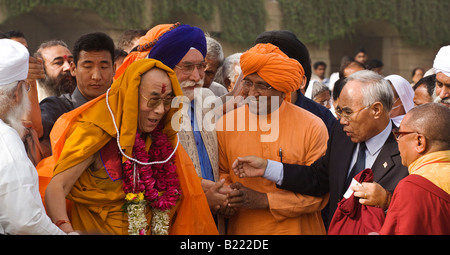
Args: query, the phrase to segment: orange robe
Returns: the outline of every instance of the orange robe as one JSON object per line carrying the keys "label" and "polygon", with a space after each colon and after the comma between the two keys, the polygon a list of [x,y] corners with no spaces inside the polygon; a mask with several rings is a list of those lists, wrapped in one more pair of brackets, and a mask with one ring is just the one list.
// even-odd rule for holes
{"label": "orange robe", "polygon": [[[247,105],[230,112],[219,120],[217,124],[217,132],[219,148],[219,158],[220,178],[226,178],[228,183],[240,182],[245,186],[259,192],[267,193],[270,209],[240,209],[231,217],[229,221],[227,234],[244,235],[275,234],[279,235],[288,234],[296,235],[301,234],[326,234],[320,210],[325,207],[328,200],[328,194],[320,198],[298,194],[277,188],[275,183],[261,177],[255,178],[240,178],[233,173],[231,166],[238,156],[252,155],[280,162],[279,149],[282,148],[282,163],[309,165],[325,154],[328,137],[327,130],[323,122],[312,114],[288,102],[284,101],[279,109],[271,114],[272,120],[278,114],[278,121],[273,120],[270,124],[260,119],[256,123],[256,115],[250,113]],[[271,133],[275,136],[267,136],[263,139],[271,139],[274,141],[261,142],[262,135],[267,135]],[[245,114],[245,130],[242,124],[242,114]],[[226,125],[234,115],[234,123]],[[254,125],[249,126],[249,119]],[[279,129],[278,136],[276,130],[277,125]],[[233,131],[227,131],[234,127]]]}
{"label": "orange robe", "polygon": [[[82,162],[89,157],[96,153],[112,139],[116,139],[117,133],[106,103],[106,98],[105,94],[60,117],[56,123],[50,135],[52,143],[53,155],[42,164],[38,171],[45,179],[46,172],[54,166],[54,176]],[[85,230],[91,233],[112,234],[127,234],[128,225],[127,216],[121,209],[125,202],[122,182],[118,180],[114,182],[108,178],[107,172],[103,168],[92,173],[89,169],[84,171],[74,185],[67,198],[73,201],[73,207],[70,218],[75,229]],[[175,154],[176,170],[180,184],[182,196],[172,211],[171,224],[169,228],[169,234],[218,234],[209,206],[191,160],[180,144]],[[140,82],[140,76],[152,68],[157,67],[166,71],[171,81],[174,94],[178,96],[183,95],[174,71],[156,60],[146,59],[136,61],[127,68],[122,76],[112,84],[108,102],[114,115],[115,121],[120,131],[120,143],[123,150],[127,155],[132,155],[132,151],[137,128],[139,86]],[[171,117],[177,113],[178,108],[172,108],[161,121],[164,123],[163,131],[168,137],[174,148],[177,141],[176,131],[171,127]],[[151,142],[151,138],[147,137],[146,144],[149,149]],[[39,187],[41,191],[45,190],[46,183]]]}

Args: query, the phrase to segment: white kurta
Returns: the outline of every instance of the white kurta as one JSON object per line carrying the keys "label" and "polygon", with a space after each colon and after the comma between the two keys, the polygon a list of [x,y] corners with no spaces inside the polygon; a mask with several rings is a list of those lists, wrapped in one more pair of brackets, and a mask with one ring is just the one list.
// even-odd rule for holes
{"label": "white kurta", "polygon": [[43,235],[66,234],[54,225],[46,213],[39,193],[38,176],[36,169],[27,156],[24,146],[17,132],[0,119],[0,234],[4,234]]}

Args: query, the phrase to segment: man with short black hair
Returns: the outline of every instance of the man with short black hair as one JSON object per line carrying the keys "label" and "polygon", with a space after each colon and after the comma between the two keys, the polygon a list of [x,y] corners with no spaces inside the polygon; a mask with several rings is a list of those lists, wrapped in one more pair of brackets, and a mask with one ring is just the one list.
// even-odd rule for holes
{"label": "man with short black hair", "polygon": [[49,97],[40,102],[40,106],[41,110],[44,133],[40,140],[42,145],[48,148],[45,156],[51,155],[50,146],[50,141],[49,136],[55,122],[61,115],[72,110],[93,99],[105,93],[112,83],[114,74],[113,66],[114,60],[114,50],[115,48],[113,40],[107,35],[100,32],[87,34],[82,36],[76,41],[72,52],[74,61],[70,63],[70,71],[72,75],[76,77],[77,86],[73,93],[64,94],[58,97]]}

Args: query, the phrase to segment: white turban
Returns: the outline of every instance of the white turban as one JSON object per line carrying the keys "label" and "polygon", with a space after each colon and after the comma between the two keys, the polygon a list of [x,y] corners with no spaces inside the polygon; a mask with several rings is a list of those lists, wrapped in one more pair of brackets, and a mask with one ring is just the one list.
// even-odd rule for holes
{"label": "white turban", "polygon": [[433,68],[434,68],[436,73],[442,72],[444,74],[449,77],[450,77],[450,45],[441,48],[437,54],[434,61]]}
{"label": "white turban", "polygon": [[5,85],[12,83],[16,81],[24,80],[28,77],[29,59],[29,53],[26,47],[20,43],[9,39],[0,39],[0,86]]}

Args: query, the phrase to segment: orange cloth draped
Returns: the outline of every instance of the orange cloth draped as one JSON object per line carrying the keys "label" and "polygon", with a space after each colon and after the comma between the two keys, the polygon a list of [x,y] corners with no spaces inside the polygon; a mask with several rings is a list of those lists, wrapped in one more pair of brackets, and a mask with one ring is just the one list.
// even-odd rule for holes
{"label": "orange cloth draped", "polygon": [[[238,178],[231,169],[234,161],[239,156],[253,155],[280,162],[279,149],[282,148],[282,163],[309,165],[325,154],[328,137],[328,132],[322,121],[311,113],[284,100],[280,108],[266,117],[265,115],[255,115],[250,112],[247,105],[230,112],[219,119],[216,127],[219,147],[219,160],[220,178],[226,180],[228,184],[238,182],[249,188],[262,193],[267,193],[270,208],[264,209],[248,209],[240,208],[229,220],[227,234],[238,235],[299,235],[326,234],[320,210],[327,204],[328,194],[322,197],[314,197],[295,193],[277,188],[275,183],[261,177],[255,178]],[[304,123],[293,127],[292,123]]]}
{"label": "orange cloth draped", "polygon": [[179,22],[174,24],[164,24],[158,25],[149,30],[146,35],[141,37],[138,42],[138,47],[137,51],[130,52],[126,57],[121,65],[116,72],[114,80],[117,80],[132,63],[138,60],[144,59],[149,53],[151,49],[160,37],[165,33],[173,29],[179,25]]}
{"label": "orange cloth draped", "polygon": [[[112,121],[106,102],[106,94],[99,97],[72,111],[61,116],[55,124],[51,134],[53,153],[53,160],[46,159],[49,166],[55,161],[54,176],[80,163],[97,152],[112,139],[116,139],[117,134]],[[67,197],[73,201],[72,224],[75,229],[87,230],[99,233],[127,234],[128,225],[126,215],[122,209],[125,199],[121,180],[113,181],[105,176],[106,172],[103,168],[94,172],[87,169],[80,177]],[[121,147],[125,154],[131,155],[137,128],[140,76],[152,68],[156,67],[166,71],[170,78],[175,96],[181,96],[182,92],[175,73],[169,68],[158,61],[151,59],[145,59],[137,61],[130,65],[122,76],[112,84],[108,100],[120,133],[120,140]],[[174,218],[169,229],[169,234],[218,234],[216,227],[205,196],[193,165],[183,148],[180,144],[175,154],[175,161],[182,194],[177,206]],[[171,108],[162,120],[164,124],[163,132],[167,134],[174,147],[177,141],[176,131],[172,128],[171,123],[172,116],[176,114],[179,108]],[[151,143],[151,139],[147,137],[147,149]]]}
{"label": "orange cloth draped", "polygon": [[286,93],[286,101],[290,102],[290,93],[299,89],[301,83],[304,75],[304,70],[300,63],[297,60],[290,58],[277,47],[269,43],[264,44],[256,44],[254,47],[243,53],[240,59],[240,64],[244,77],[254,73],[256,73],[270,85],[277,90]]}

